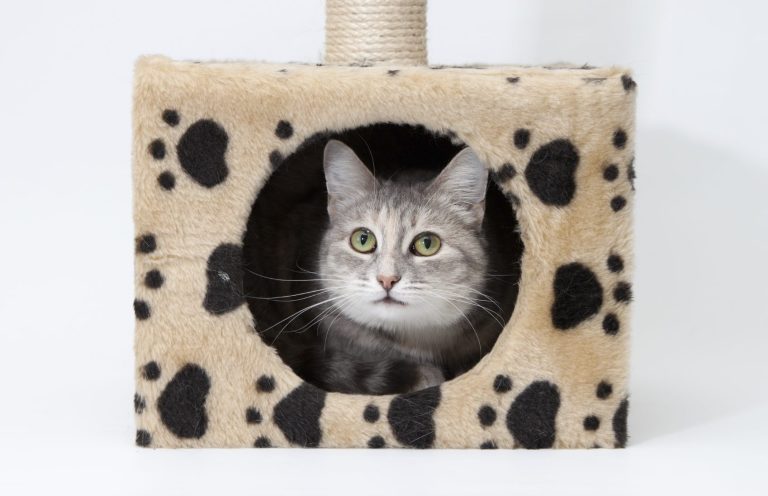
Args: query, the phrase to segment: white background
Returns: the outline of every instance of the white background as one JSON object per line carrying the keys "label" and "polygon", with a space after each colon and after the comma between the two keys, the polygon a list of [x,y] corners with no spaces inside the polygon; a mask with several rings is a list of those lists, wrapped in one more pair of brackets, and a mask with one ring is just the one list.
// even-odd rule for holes
{"label": "white background", "polygon": [[449,494],[768,494],[768,367],[765,360],[768,336],[768,169],[767,4],[757,1],[431,1],[429,16],[429,47],[431,63],[546,63],[562,61],[631,66],[639,86],[637,151],[636,262],[630,425],[631,441],[628,450],[522,451],[150,450],[133,448],[132,268],[133,232],[131,223],[130,124],[132,63],[139,54],[162,53],[176,58],[262,59],[272,61],[321,61],[324,5],[319,1],[148,1],[6,1],[0,7],[0,424],[0,493],[145,494],[389,494],[411,492]]}

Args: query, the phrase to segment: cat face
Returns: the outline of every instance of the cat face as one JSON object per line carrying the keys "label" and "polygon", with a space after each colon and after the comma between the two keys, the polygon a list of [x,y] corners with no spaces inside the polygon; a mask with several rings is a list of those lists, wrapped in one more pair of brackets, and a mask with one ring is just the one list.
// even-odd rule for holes
{"label": "cat face", "polygon": [[464,319],[480,297],[487,268],[487,257],[481,234],[488,171],[473,151],[467,148],[458,154],[439,176],[428,182],[378,181],[349,147],[338,141],[329,141],[324,156],[330,224],[322,243],[319,262],[320,277],[336,310],[361,325],[377,328],[415,340],[431,341],[440,337],[442,331]]}

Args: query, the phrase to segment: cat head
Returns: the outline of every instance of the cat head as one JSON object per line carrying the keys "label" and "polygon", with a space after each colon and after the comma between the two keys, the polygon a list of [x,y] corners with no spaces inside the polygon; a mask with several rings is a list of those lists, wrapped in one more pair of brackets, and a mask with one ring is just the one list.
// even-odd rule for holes
{"label": "cat head", "polygon": [[467,148],[458,153],[438,176],[428,181],[415,182],[380,180],[374,177],[351,149],[339,141],[330,141],[325,148],[324,157],[330,224],[322,243],[319,262],[320,277],[338,311],[357,323],[426,342],[439,338],[442,331],[466,318],[482,291],[488,262],[482,234],[488,171],[472,149]]}

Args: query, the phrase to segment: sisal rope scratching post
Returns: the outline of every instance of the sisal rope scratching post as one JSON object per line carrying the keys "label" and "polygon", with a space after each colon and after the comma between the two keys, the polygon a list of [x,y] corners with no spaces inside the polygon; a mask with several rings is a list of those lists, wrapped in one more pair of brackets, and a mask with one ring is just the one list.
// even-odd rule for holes
{"label": "sisal rope scratching post", "polygon": [[426,0],[326,0],[326,20],[325,63],[333,65],[373,65],[385,63],[399,65],[427,65],[426,38]]}

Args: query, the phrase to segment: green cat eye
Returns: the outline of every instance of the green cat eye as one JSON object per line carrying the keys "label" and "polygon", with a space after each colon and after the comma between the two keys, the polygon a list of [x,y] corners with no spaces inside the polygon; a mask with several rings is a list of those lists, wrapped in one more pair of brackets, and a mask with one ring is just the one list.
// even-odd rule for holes
{"label": "green cat eye", "polygon": [[369,230],[365,228],[358,228],[351,234],[350,243],[353,249],[361,253],[370,253],[374,251],[376,247],[376,239],[374,234]]}
{"label": "green cat eye", "polygon": [[431,256],[437,253],[441,246],[441,241],[437,234],[426,232],[417,235],[412,244],[411,249],[412,253],[419,256]]}

